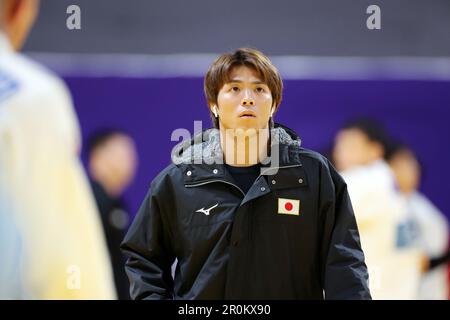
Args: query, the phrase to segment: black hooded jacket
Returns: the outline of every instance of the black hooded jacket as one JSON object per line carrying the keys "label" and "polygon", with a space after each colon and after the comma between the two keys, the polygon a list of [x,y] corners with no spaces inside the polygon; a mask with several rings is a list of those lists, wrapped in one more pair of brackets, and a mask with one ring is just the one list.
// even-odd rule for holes
{"label": "black hooded jacket", "polygon": [[[370,299],[367,268],[365,264],[353,211],[345,183],[326,158],[315,152],[300,147],[300,138],[291,130],[278,124],[271,131],[271,145],[279,147],[279,166],[262,165],[263,171],[245,195],[236,184],[221,162],[223,158],[218,129],[210,129],[192,140],[179,143],[172,155],[173,162],[152,181],[149,191],[121,246],[128,259],[126,269],[130,281],[132,298],[139,299]],[[171,266],[177,258],[177,264],[174,280],[171,275]]]}

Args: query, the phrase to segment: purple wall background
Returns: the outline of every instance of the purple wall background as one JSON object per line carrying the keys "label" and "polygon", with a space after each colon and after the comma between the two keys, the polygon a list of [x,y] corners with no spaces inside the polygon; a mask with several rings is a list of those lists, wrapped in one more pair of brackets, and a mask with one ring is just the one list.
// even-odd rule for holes
{"label": "purple wall background", "polygon": [[[448,140],[450,136],[450,127],[448,123],[450,116],[450,82],[440,81],[393,81],[389,80],[349,81],[285,80],[284,99],[275,120],[296,130],[302,138],[304,147],[320,151],[327,149],[332,143],[335,134],[342,124],[349,119],[356,116],[371,116],[382,122],[392,134],[411,146],[424,165],[424,173],[421,190],[450,218],[449,186],[450,176],[450,145]],[[116,127],[126,130],[136,140],[140,161],[136,178],[125,194],[132,216],[136,212],[147,191],[149,184],[159,171],[170,163],[170,153],[176,142],[170,141],[172,131],[177,128],[187,128],[192,134],[194,120],[203,120],[203,128],[210,127],[209,115],[203,95],[203,78],[171,78],[163,79],[141,78],[119,78],[67,77],[64,77],[72,93],[76,110],[78,114],[84,139],[97,129],[104,127]],[[83,153],[83,159],[86,164],[86,157]]]}

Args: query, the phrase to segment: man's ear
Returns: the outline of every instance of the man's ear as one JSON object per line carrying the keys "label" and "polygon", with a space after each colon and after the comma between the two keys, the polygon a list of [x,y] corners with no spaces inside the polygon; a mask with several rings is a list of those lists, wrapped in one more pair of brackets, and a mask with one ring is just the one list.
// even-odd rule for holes
{"label": "man's ear", "polygon": [[39,5],[39,0],[11,0],[7,1],[2,0],[4,7],[1,9],[4,11],[3,20],[4,30],[10,40],[12,47],[16,50],[20,50],[27,37],[29,32],[33,25],[38,13]]}
{"label": "man's ear", "polygon": [[217,118],[218,116],[217,106],[215,104],[213,105],[212,105],[211,109],[215,117]]}
{"label": "man's ear", "polygon": [[10,23],[17,19],[17,16],[21,10],[23,10],[24,5],[25,5],[23,0],[10,0],[6,5],[5,11],[6,15],[7,23]]}

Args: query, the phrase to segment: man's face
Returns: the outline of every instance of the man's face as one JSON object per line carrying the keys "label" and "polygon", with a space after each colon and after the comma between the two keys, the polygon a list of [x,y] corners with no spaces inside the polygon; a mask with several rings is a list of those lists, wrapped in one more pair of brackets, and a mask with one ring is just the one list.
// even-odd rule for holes
{"label": "man's face", "polygon": [[244,66],[233,67],[230,73],[230,81],[224,84],[218,95],[218,111],[220,127],[222,129],[262,129],[268,128],[268,124],[271,114],[272,106],[273,102],[272,95],[267,85],[263,83],[258,74],[254,69]]}
{"label": "man's face", "polygon": [[404,193],[409,193],[414,191],[418,189],[420,181],[420,166],[418,162],[414,156],[411,152],[405,150],[400,152],[391,159],[390,163],[389,163],[395,175],[396,181],[400,189]]}
{"label": "man's face", "polygon": [[333,152],[333,157],[336,167],[340,171],[350,169],[357,166],[366,165],[382,157],[382,147],[377,143],[370,141],[368,137],[360,130],[356,129],[346,129],[339,132],[335,140],[335,144]]}
{"label": "man's face", "polygon": [[104,177],[107,182],[112,184],[111,187],[113,187],[121,192],[126,188],[133,179],[135,175],[138,160],[134,141],[128,136],[121,134],[116,134],[95,151],[91,157],[91,170],[94,176],[99,176]]}

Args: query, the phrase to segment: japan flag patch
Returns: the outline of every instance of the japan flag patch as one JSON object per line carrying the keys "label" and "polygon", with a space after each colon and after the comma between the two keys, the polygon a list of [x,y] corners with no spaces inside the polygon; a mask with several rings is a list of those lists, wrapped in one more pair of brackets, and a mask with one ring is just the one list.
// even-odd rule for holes
{"label": "japan flag patch", "polygon": [[278,198],[278,214],[297,215],[297,217],[300,213],[300,200],[290,199]]}

